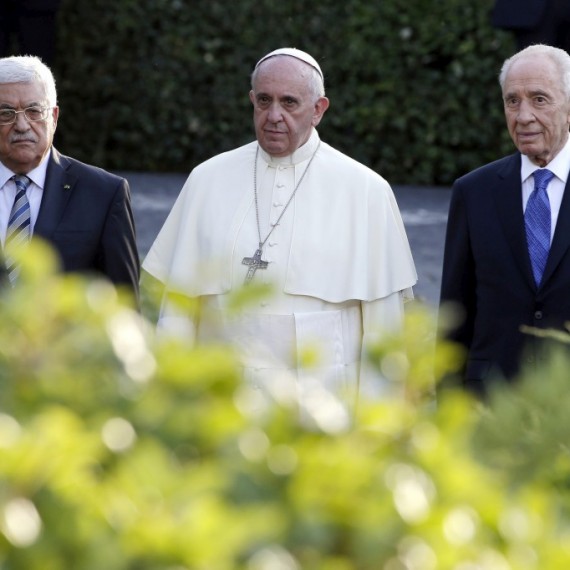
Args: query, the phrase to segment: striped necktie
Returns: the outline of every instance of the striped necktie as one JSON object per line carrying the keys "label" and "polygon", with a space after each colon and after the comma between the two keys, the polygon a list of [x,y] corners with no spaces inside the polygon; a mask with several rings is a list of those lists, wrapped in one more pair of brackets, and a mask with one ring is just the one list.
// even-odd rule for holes
{"label": "striped necktie", "polygon": [[5,251],[6,267],[9,279],[12,286],[16,282],[19,272],[19,267],[16,262],[11,253],[29,242],[31,236],[30,215],[30,207],[26,191],[31,182],[27,176],[19,175],[12,177],[16,186],[16,195],[9,219],[5,243]]}
{"label": "striped necktie", "polygon": [[540,169],[533,172],[534,180],[534,189],[529,198],[525,211],[525,223],[528,248],[534,277],[537,287],[540,285],[548,257],[550,247],[551,229],[551,214],[549,198],[546,189],[554,174],[547,169]]}

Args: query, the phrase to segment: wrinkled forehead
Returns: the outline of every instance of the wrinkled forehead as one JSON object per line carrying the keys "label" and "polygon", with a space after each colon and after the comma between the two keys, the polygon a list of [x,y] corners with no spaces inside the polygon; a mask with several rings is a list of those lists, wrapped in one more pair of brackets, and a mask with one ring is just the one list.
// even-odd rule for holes
{"label": "wrinkled forehead", "polygon": [[301,50],[294,48],[281,48],[267,54],[258,61],[254,69],[256,69],[265,61],[271,58],[279,56],[288,56],[299,60],[311,66],[318,74],[324,82],[324,77],[321,69],[317,61],[309,54]]}
{"label": "wrinkled forehead", "polygon": [[505,84],[524,81],[525,82],[542,83],[551,87],[558,87],[562,88],[563,84],[562,75],[555,62],[550,58],[537,55],[528,55],[517,60],[512,63],[505,77]]}
{"label": "wrinkled forehead", "polygon": [[48,98],[46,86],[40,80],[33,80],[35,81],[23,82],[0,83],[0,102],[4,102],[16,100],[21,102],[36,103],[43,103],[47,102]]}
{"label": "wrinkled forehead", "polygon": [[265,85],[269,83],[278,85],[283,88],[288,86],[292,89],[301,89],[307,87],[310,83],[313,72],[311,66],[295,58],[287,56],[275,56],[265,60],[256,68],[253,78],[253,83],[256,88],[262,84]]}

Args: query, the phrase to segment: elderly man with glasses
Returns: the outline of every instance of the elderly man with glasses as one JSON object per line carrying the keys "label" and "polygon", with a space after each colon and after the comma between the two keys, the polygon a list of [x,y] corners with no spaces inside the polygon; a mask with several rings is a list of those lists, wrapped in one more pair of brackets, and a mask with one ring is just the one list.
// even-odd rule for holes
{"label": "elderly man with glasses", "polygon": [[105,277],[117,285],[123,286],[137,296],[138,292],[139,264],[128,182],[124,179],[61,154],[52,146],[59,114],[54,77],[50,70],[39,58],[28,56],[0,58],[0,233],[4,254],[4,263],[1,268],[14,286],[18,281],[18,269],[10,254],[12,245],[23,245],[33,236],[39,236],[49,243],[59,256],[62,271],[78,272]]}

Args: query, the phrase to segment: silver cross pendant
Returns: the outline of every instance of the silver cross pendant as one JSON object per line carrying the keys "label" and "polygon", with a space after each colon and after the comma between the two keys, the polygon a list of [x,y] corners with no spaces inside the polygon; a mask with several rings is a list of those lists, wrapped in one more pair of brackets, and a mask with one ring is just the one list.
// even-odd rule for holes
{"label": "silver cross pendant", "polygon": [[257,269],[267,269],[268,265],[268,262],[261,259],[262,251],[260,247],[252,257],[244,257],[241,263],[248,266],[248,270],[244,281],[244,285],[250,283],[254,276]]}

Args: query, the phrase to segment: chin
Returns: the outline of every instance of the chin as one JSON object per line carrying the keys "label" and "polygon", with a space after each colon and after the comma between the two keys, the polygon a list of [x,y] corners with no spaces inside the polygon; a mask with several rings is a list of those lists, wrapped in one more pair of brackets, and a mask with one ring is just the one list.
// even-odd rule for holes
{"label": "chin", "polygon": [[539,149],[533,146],[525,145],[518,145],[518,150],[523,154],[527,156],[531,159],[534,159],[545,155],[544,149]]}
{"label": "chin", "polygon": [[287,153],[287,149],[284,149],[282,146],[268,145],[261,146],[266,152],[272,156],[285,156]]}

